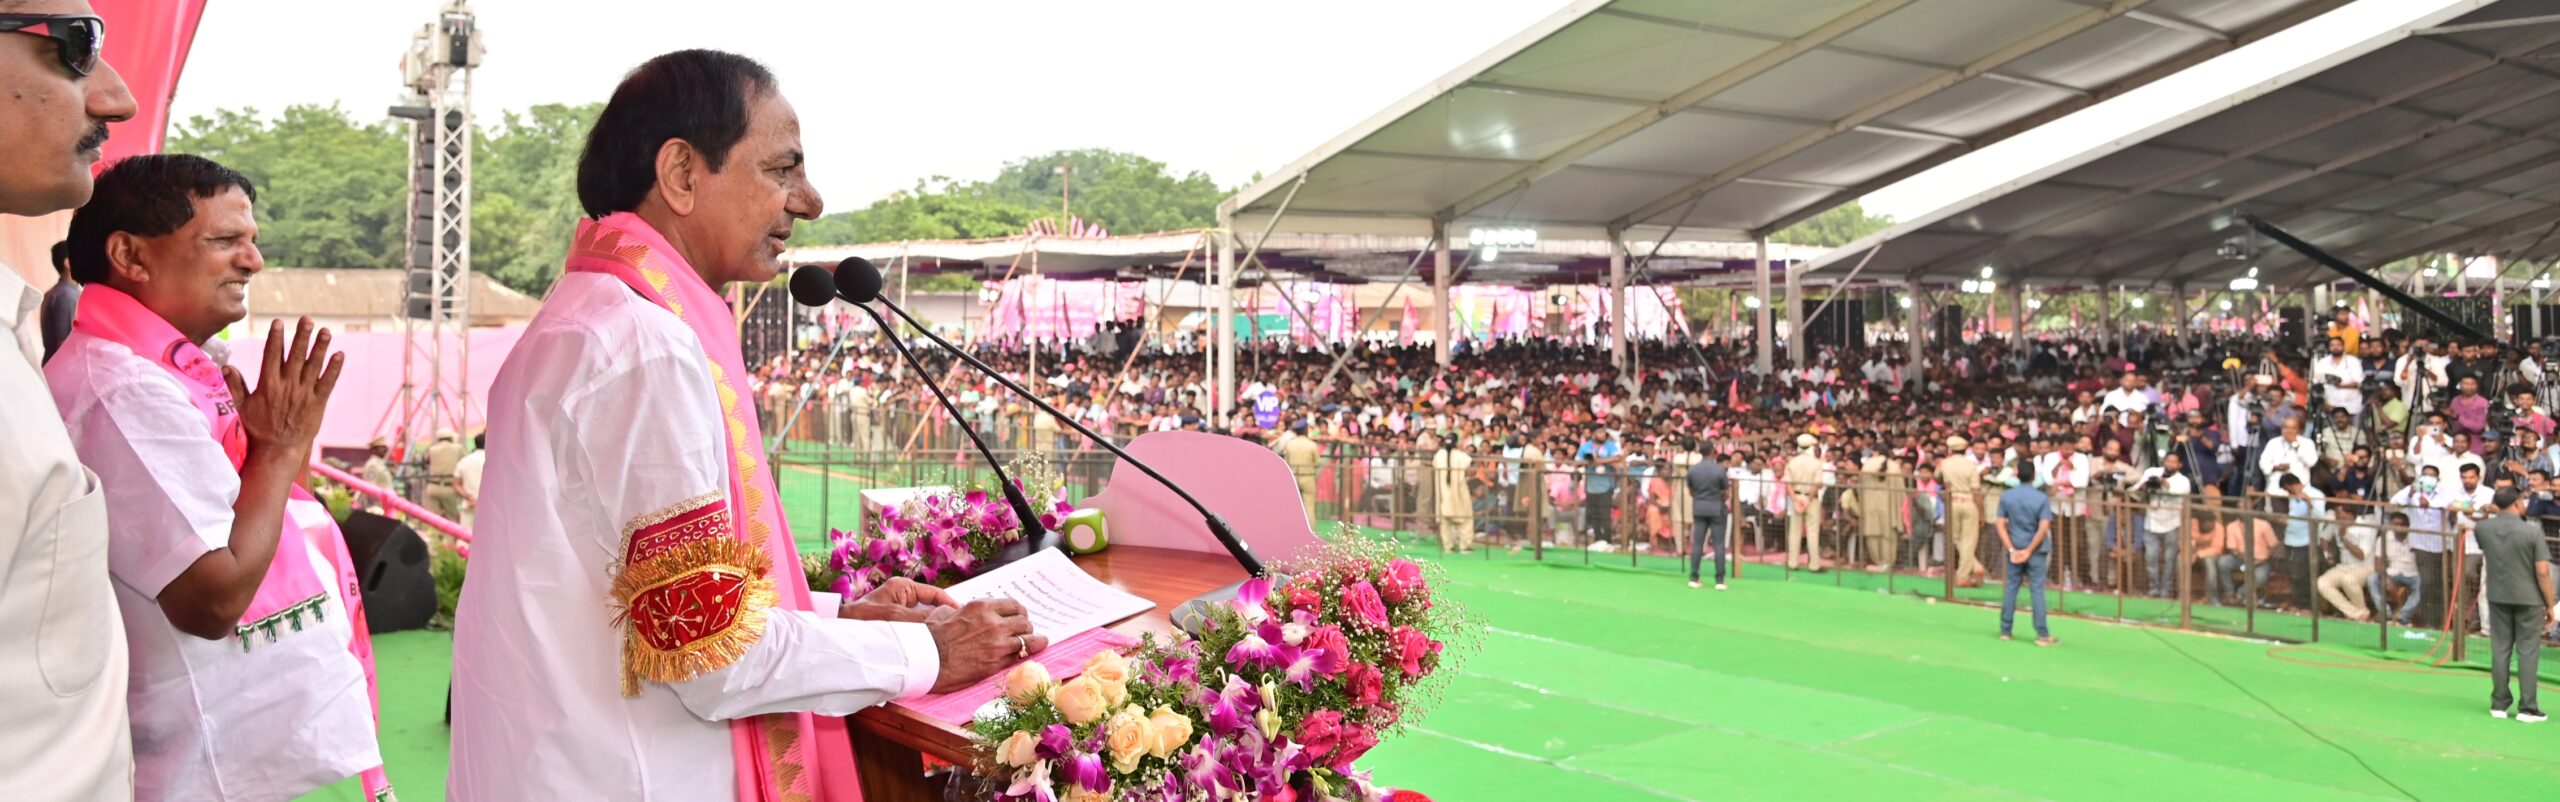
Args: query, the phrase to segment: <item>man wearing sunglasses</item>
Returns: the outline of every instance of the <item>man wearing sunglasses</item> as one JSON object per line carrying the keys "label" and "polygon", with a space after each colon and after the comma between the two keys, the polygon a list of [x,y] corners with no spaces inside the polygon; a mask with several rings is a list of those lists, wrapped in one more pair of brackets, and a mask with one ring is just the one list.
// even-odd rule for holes
{"label": "man wearing sunglasses", "polygon": [[[83,469],[39,372],[38,295],[11,266],[0,265],[0,320],[16,353],[0,353],[0,406],[9,420],[0,436],[0,644],[0,702],[10,721],[0,731],[0,789],[12,800],[131,800],[134,791],[127,708],[127,648],[107,572],[106,511],[98,482]],[[87,202],[92,190],[90,167],[98,158],[108,124],[134,115],[133,99],[118,75],[97,57],[103,28],[86,2],[74,0],[0,0],[0,155],[0,214],[35,216],[67,210]]]}

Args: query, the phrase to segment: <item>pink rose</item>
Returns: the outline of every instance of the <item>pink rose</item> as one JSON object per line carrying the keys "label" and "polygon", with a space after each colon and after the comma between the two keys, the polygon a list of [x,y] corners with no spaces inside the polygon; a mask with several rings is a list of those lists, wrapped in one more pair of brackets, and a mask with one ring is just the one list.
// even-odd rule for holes
{"label": "pink rose", "polygon": [[1343,590],[1341,601],[1354,622],[1368,629],[1384,629],[1388,624],[1389,619],[1383,602],[1379,597],[1375,586],[1365,580],[1351,584]]}
{"label": "pink rose", "polygon": [[1401,669],[1407,677],[1418,677],[1426,673],[1424,660],[1438,652],[1442,646],[1419,631],[1408,627],[1397,627],[1391,634],[1390,639]]}
{"label": "pink rose", "polygon": [[1389,563],[1380,581],[1381,596],[1388,602],[1401,603],[1425,591],[1426,585],[1422,570],[1418,564],[1403,558],[1396,558]]}
{"label": "pink rose", "polygon": [[1300,645],[1303,650],[1323,649],[1327,654],[1342,655],[1348,661],[1350,654],[1347,637],[1338,627],[1328,625],[1312,629]]}
{"label": "pink rose", "polygon": [[1368,729],[1357,725],[1346,725],[1340,728],[1339,743],[1329,764],[1337,769],[1348,766],[1379,744],[1375,734]]}
{"label": "pink rose", "polygon": [[1379,669],[1367,663],[1353,663],[1346,670],[1344,677],[1353,702],[1363,706],[1374,706],[1378,704],[1383,694],[1383,676]]}
{"label": "pink rose", "polygon": [[1343,716],[1334,710],[1319,710],[1303,719],[1294,737],[1309,756],[1320,761],[1335,748],[1340,739]]}
{"label": "pink rose", "polygon": [[1322,617],[1323,611],[1323,598],[1314,588],[1299,586],[1290,589],[1288,595],[1288,610],[1304,610],[1312,616]]}

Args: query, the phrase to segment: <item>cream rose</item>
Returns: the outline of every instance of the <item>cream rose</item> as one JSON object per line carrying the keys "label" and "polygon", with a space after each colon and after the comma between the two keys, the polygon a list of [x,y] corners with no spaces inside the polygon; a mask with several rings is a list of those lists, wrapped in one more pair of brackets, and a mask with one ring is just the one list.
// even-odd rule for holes
{"label": "cream rose", "polygon": [[1106,649],[1091,656],[1084,664],[1082,675],[1094,678],[1103,682],[1115,684],[1125,684],[1131,677],[1130,667],[1125,657],[1116,651]]}
{"label": "cream rose", "polygon": [[1035,661],[1025,661],[1006,674],[1003,684],[1003,696],[1017,706],[1026,705],[1041,697],[1052,683],[1051,675],[1043,665]]}
{"label": "cream rose", "polygon": [[997,761],[1003,765],[1019,767],[1028,765],[1037,760],[1038,738],[1029,732],[1016,732],[999,744],[995,753]]}
{"label": "cream rose", "polygon": [[1102,684],[1089,677],[1079,677],[1053,687],[1049,692],[1049,699],[1068,723],[1080,726],[1100,720],[1108,708],[1106,693]]}
{"label": "cream rose", "polygon": [[1112,798],[1108,793],[1089,791],[1080,786],[1072,786],[1062,798],[1062,802],[1112,802]]}
{"label": "cream rose", "polygon": [[1191,721],[1168,706],[1159,706],[1152,714],[1149,721],[1154,743],[1150,744],[1149,751],[1155,757],[1166,758],[1186,747],[1193,733]]}
{"label": "cream rose", "polygon": [[1104,723],[1104,749],[1111,758],[1113,769],[1124,774],[1135,771],[1141,759],[1146,757],[1154,739],[1149,720],[1137,707],[1122,707]]}

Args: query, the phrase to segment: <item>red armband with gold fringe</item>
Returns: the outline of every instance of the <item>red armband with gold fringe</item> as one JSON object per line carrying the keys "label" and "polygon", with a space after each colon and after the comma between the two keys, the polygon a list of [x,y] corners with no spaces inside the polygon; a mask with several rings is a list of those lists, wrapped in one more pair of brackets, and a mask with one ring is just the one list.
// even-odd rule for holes
{"label": "red armband with gold fringe", "polygon": [[624,696],[638,696],[642,681],[664,683],[680,682],[733,664],[762,636],[768,611],[776,602],[775,586],[769,575],[772,561],[762,548],[737,540],[726,493],[715,492],[692,498],[633,520],[625,527],[626,553],[613,581],[612,596],[617,608],[616,624],[625,630],[622,689]]}

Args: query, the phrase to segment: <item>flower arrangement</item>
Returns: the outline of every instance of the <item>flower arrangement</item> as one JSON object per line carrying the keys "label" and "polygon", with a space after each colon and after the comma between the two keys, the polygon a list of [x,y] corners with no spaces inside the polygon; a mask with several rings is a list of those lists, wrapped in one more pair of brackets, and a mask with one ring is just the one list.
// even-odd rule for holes
{"label": "flower arrangement", "polygon": [[1384,800],[1387,795],[1353,764],[1437,698],[1435,676],[1452,653],[1447,639],[1472,631],[1461,607],[1433,597],[1429,567],[1397,556],[1384,542],[1348,538],[1295,565],[1282,578],[1249,580],[1237,598],[1211,614],[1212,624],[1202,638],[1144,639],[1131,653],[1099,652],[1072,678],[1053,679],[1039,663],[1026,662],[1005,676],[1003,698],[973,722],[981,750],[979,771],[994,778],[999,800],[1178,800],[1239,798],[1269,800]]}
{"label": "flower arrangement", "polygon": [[[831,549],[801,555],[810,588],[829,590],[851,600],[893,578],[904,577],[931,584],[951,584],[975,575],[982,564],[1022,538],[1021,521],[1000,492],[975,483],[950,492],[919,497],[866,518],[856,533],[830,529]],[[1074,507],[1061,498],[1059,480],[1045,462],[1028,461],[1012,467],[1017,482],[1046,528],[1054,531]]]}

